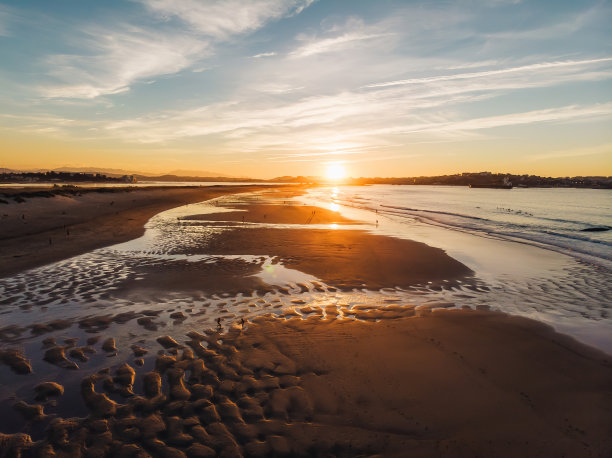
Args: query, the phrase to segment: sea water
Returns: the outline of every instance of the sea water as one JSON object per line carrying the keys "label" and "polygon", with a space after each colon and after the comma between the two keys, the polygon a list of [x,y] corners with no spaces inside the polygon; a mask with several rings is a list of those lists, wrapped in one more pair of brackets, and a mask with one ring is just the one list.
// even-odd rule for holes
{"label": "sea water", "polygon": [[444,293],[445,297],[460,306],[485,306],[542,321],[583,341],[612,353],[612,204],[612,190],[552,188],[480,189],[452,186],[409,186],[376,185],[372,186],[345,186],[313,188],[301,200],[342,212],[346,216],[370,222],[371,232],[419,241],[444,249],[450,255],[470,267],[487,286],[487,291],[467,294]]}
{"label": "sea water", "polygon": [[375,185],[375,186],[323,188],[311,191],[309,195],[347,206],[361,208],[408,222],[418,221],[424,223],[491,236],[528,243],[575,256],[601,265],[612,266],[612,190],[600,189],[538,188],[488,189],[453,186],[407,186]]}

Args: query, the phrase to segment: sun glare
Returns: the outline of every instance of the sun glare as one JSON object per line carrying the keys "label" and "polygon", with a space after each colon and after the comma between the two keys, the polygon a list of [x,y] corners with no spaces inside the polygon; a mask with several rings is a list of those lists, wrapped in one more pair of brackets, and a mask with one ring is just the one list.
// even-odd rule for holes
{"label": "sun glare", "polygon": [[330,181],[339,181],[343,179],[347,176],[346,170],[344,166],[340,164],[331,164],[326,167],[325,177]]}

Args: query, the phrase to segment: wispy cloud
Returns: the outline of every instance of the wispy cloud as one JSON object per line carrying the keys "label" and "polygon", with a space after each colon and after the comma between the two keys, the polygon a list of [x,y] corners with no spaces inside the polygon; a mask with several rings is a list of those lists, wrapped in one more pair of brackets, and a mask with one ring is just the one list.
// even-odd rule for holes
{"label": "wispy cloud", "polygon": [[486,117],[476,118],[451,122],[438,122],[412,126],[402,130],[406,133],[432,131],[439,132],[462,131],[479,130],[520,125],[542,123],[575,121],[578,120],[582,121],[595,118],[607,118],[612,117],[612,103],[606,103],[586,106],[578,106],[574,105],[548,109]]}
{"label": "wispy cloud", "polygon": [[[192,26],[197,33],[174,32],[123,24],[110,28],[91,27],[85,31],[85,36],[75,40],[75,45],[87,48],[87,52],[79,55],[73,54],[51,55],[46,60],[50,75],[58,80],[60,84],[48,84],[41,88],[42,95],[51,98],[76,98],[91,99],[104,95],[118,94],[127,91],[137,81],[162,75],[172,75],[190,67],[213,52],[212,40],[223,40],[235,35],[254,31],[269,21],[296,14],[311,4],[313,0],[235,0],[203,2],[192,0],[140,0],[149,10],[166,18],[174,17]],[[199,72],[206,67],[201,66],[193,71]],[[258,56],[273,55],[265,53]]]}
{"label": "wispy cloud", "polygon": [[370,84],[364,87],[371,88],[385,87],[412,84],[424,84],[448,81],[475,79],[514,73],[519,74],[519,73],[530,74],[534,72],[542,71],[564,67],[574,67],[605,63],[612,61],[612,57],[583,60],[573,60],[538,63],[515,67],[475,72],[436,76],[420,78],[415,78]]}
{"label": "wispy cloud", "polygon": [[360,18],[350,17],[344,23],[334,24],[326,30],[323,31],[322,36],[318,34],[312,35],[299,34],[296,39],[303,44],[288,54],[292,58],[302,58],[324,53],[329,53],[343,50],[357,46],[363,46],[363,42],[371,41],[380,38],[387,37],[394,34],[385,29],[385,25],[379,23],[371,25],[366,25]]}
{"label": "wispy cloud", "polygon": [[255,59],[259,58],[276,56],[278,54],[275,52],[264,52],[266,53],[261,53],[251,56],[251,58],[255,58]]}
{"label": "wispy cloud", "polygon": [[254,110],[241,107],[237,104],[216,105],[186,112],[166,113],[157,116],[111,123],[106,128],[108,132],[130,141],[137,141],[145,143],[159,143],[181,138],[212,135],[224,137],[226,143],[238,151],[305,150],[309,153],[323,150],[323,155],[339,153],[352,154],[363,148],[384,148],[391,137],[418,134],[428,134],[430,139],[451,134],[459,140],[464,133],[502,127],[540,123],[552,123],[609,118],[612,114],[612,103],[583,106],[572,106],[468,119],[449,120],[447,116],[434,113],[428,114],[415,111],[415,102],[410,108],[400,112],[397,106],[407,103],[405,99],[398,101],[387,99],[361,99],[359,104],[353,105],[357,99],[354,94],[341,94],[337,96],[303,100],[294,104],[274,108]]}
{"label": "wispy cloud", "polygon": [[10,15],[8,8],[2,5],[0,5],[0,36],[7,36],[9,35],[9,31]]}
{"label": "wispy cloud", "polygon": [[298,58],[299,57],[306,57],[318,54],[341,50],[356,42],[364,41],[387,36],[388,34],[347,33],[346,33],[336,37],[314,40],[300,47],[291,53],[290,56]]}
{"label": "wispy cloud", "polygon": [[164,18],[177,18],[188,24],[195,30],[204,35],[218,39],[226,39],[233,35],[251,32],[258,29],[270,21],[297,14],[310,5],[315,0],[211,0],[207,1],[191,0],[140,0],[147,8]]}
{"label": "wispy cloud", "polygon": [[194,59],[202,57],[208,48],[202,41],[183,35],[175,35],[159,34],[145,29],[125,26],[120,31],[95,29],[88,30],[84,40],[90,49],[91,55],[54,55],[47,58],[46,63],[50,69],[49,74],[57,79],[61,84],[50,85],[40,88],[44,96],[54,98],[81,98],[90,99],[103,95],[115,94],[127,91],[135,81],[162,75],[174,74],[190,66]]}
{"label": "wispy cloud", "polygon": [[254,89],[264,93],[273,94],[286,94],[295,92],[305,88],[301,86],[293,86],[288,84],[278,83],[269,83],[259,86],[255,86]]}

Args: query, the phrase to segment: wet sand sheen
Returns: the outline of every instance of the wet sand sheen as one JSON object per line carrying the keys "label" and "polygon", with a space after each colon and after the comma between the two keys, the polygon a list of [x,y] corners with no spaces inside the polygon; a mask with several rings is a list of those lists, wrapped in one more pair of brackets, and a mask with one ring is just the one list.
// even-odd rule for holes
{"label": "wet sand sheen", "polygon": [[448,280],[464,279],[472,274],[470,269],[447,255],[442,250],[431,247],[422,243],[370,234],[363,231],[335,229],[330,230],[318,229],[283,229],[261,228],[242,229],[238,228],[215,235],[205,249],[209,254],[243,254],[260,255],[265,254],[277,257],[279,261],[288,267],[316,276],[332,286],[346,290],[354,288],[365,288],[374,290],[382,288],[404,287]]}
{"label": "wet sand sheen", "polygon": [[[2,353],[0,360],[22,381],[32,379],[29,390],[21,386],[14,408],[27,419],[23,432],[33,432],[35,443],[26,435],[0,435],[0,450],[9,453],[22,449],[30,456],[74,456],[80,453],[93,456],[367,456],[377,454],[388,456],[607,456],[612,450],[608,433],[612,426],[612,367],[608,356],[576,342],[535,321],[487,311],[456,310],[431,312],[431,308],[453,305],[440,303],[417,307],[388,298],[384,304],[349,307],[335,302],[332,287],[374,289],[469,278],[471,271],[438,249],[419,243],[374,235],[354,229],[275,228],[273,224],[351,224],[331,211],[285,203],[286,194],[271,192],[278,205],[235,206],[246,210],[185,218],[185,224],[239,223],[216,233],[189,253],[263,255],[314,276],[330,286],[315,286],[330,299],[313,306],[296,297],[291,307],[243,322],[219,301],[216,312],[231,318],[226,332],[195,326],[197,311],[185,306],[170,310],[142,310],[89,318],[78,324],[92,337],[85,339],[55,338],[58,332],[73,333],[70,322],[42,323],[26,330],[44,337],[40,354]],[[261,279],[252,276],[262,263],[227,263],[203,271],[180,263],[175,271],[152,271],[135,284],[125,281],[125,290],[161,291],[169,289],[227,290],[227,302],[242,288],[262,286]],[[28,374],[27,364],[43,359],[69,375],[66,390],[51,384],[39,386],[36,372]],[[241,301],[245,310],[262,306],[275,309],[270,296]],[[134,355],[128,360],[118,358],[128,347]],[[62,412],[58,419],[47,416],[47,412]],[[145,345],[143,335],[156,337]]]}

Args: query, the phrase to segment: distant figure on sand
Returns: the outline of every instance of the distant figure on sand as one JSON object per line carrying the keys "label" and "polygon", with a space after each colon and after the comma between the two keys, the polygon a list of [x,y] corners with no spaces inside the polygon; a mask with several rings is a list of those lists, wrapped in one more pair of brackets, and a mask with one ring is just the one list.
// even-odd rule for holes
{"label": "distant figure on sand", "polygon": [[241,318],[240,322],[241,324],[241,328],[244,329],[245,322],[244,318]]}
{"label": "distant figure on sand", "polygon": [[221,319],[219,316],[216,320],[218,329],[221,329]]}

